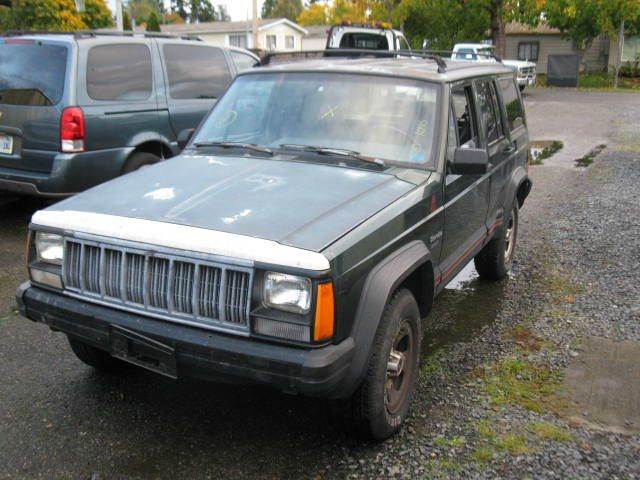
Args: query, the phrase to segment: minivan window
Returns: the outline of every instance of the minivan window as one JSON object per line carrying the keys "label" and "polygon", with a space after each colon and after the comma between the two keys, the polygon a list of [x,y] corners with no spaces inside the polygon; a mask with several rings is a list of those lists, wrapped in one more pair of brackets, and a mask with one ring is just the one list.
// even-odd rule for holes
{"label": "minivan window", "polygon": [[225,58],[221,49],[215,47],[166,44],[163,49],[167,70],[171,99],[218,99],[226,89],[231,81],[231,75]]}
{"label": "minivan window", "polygon": [[238,72],[241,72],[255,67],[259,62],[253,57],[244,53],[235,51],[231,51],[229,52]]}
{"label": "minivan window", "polygon": [[499,82],[500,87],[504,104],[507,112],[508,124],[510,131],[512,131],[520,126],[524,125],[523,112],[523,107],[516,87],[515,80],[511,78],[501,78]]}
{"label": "minivan window", "polygon": [[22,39],[0,39],[0,104],[36,106],[46,106],[53,105],[59,102],[63,94],[65,82],[68,50],[65,46],[46,44],[38,41]]}
{"label": "minivan window", "polygon": [[140,44],[111,44],[93,47],[88,51],[87,70],[87,92],[92,99],[103,101],[137,101],[149,99],[153,89],[151,56],[147,46]]}

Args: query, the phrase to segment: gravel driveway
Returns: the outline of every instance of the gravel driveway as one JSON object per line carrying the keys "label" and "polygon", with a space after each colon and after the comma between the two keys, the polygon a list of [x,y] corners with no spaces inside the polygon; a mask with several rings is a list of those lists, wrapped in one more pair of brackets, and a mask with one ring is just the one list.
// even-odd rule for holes
{"label": "gravel driveway", "polygon": [[[137,369],[121,377],[99,374],[84,366],[69,352],[64,337],[18,317],[11,307],[13,291],[23,276],[24,234],[29,217],[41,202],[0,198],[0,478],[365,478],[394,476],[408,478],[640,478],[640,435],[612,433],[603,425],[596,429],[574,420],[575,411],[565,379],[566,368],[581,358],[584,338],[592,336],[640,342],[640,162],[640,95],[529,90],[526,99],[533,140],[563,139],[566,151],[531,170],[535,188],[522,211],[516,261],[511,278],[499,284],[480,282],[470,267],[439,297],[427,323],[420,388],[409,420],[402,434],[379,445],[361,444],[347,437],[333,424],[326,401],[291,397],[265,389],[169,380]],[[574,167],[573,158],[604,142],[608,146],[587,169]]]}

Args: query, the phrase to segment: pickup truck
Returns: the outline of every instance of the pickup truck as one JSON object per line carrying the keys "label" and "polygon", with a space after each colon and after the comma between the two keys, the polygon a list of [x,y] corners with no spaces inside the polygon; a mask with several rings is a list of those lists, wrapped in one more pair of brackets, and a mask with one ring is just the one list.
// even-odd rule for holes
{"label": "pickup truck", "polygon": [[172,378],[189,377],[262,383],[287,393],[327,397],[354,432],[381,441],[398,431],[407,417],[419,376],[422,333],[437,295],[472,260],[483,279],[505,280],[514,260],[520,212],[532,185],[528,175],[529,140],[524,107],[511,70],[499,63],[446,61],[439,57],[416,54],[388,56],[384,58],[324,58],[242,71],[198,128],[179,135],[185,147],[180,155],[108,182],[33,214],[27,248],[30,280],[19,287],[16,300],[22,315],[66,335],[77,358],[96,369],[118,372],[130,363]]}

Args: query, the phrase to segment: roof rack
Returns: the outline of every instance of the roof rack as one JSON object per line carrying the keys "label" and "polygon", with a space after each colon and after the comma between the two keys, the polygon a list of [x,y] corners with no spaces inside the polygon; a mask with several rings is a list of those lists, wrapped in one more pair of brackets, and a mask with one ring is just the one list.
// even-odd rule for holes
{"label": "roof rack", "polygon": [[145,32],[123,31],[107,31],[83,30],[67,32],[51,31],[38,31],[16,30],[8,30],[10,31],[1,32],[0,36],[11,37],[33,35],[70,35],[77,39],[84,38],[95,38],[101,36],[120,36],[133,37],[138,36],[146,38],[166,38],[186,40],[197,41],[202,41],[201,37],[189,35],[178,36],[159,32]]}
{"label": "roof rack", "polygon": [[[290,61],[315,59],[331,57],[348,58],[396,58],[400,57],[407,58],[419,58],[434,61],[438,68],[438,73],[446,73],[447,64],[444,59],[437,54],[428,52],[402,50],[398,51],[355,49],[342,49],[336,48],[332,49],[291,52],[272,52],[263,57],[261,61],[261,65],[268,65]],[[282,62],[275,62],[274,59],[281,59]]]}

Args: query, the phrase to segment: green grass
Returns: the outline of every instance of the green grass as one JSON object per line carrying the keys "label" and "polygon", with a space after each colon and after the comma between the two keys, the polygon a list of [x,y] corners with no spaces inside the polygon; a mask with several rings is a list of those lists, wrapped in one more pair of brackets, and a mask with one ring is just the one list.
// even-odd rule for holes
{"label": "green grass", "polygon": [[[584,73],[579,75],[578,87],[579,89],[590,90],[614,90],[614,78],[613,74],[605,73]],[[623,77],[619,77],[619,85],[618,90],[623,91],[635,91],[640,92],[640,79],[636,78]],[[537,77],[537,82],[536,86],[541,87],[547,87],[547,74],[539,74]]]}
{"label": "green grass", "polygon": [[542,439],[551,440],[558,442],[570,442],[573,438],[569,430],[558,426],[548,422],[541,421],[537,422],[533,422],[526,427],[532,433]]}
{"label": "green grass", "polygon": [[542,149],[537,156],[531,156],[531,165],[542,165],[544,160],[548,159],[562,149],[564,146],[563,142],[555,140],[550,142],[532,142],[531,148],[539,148],[543,145]]}

